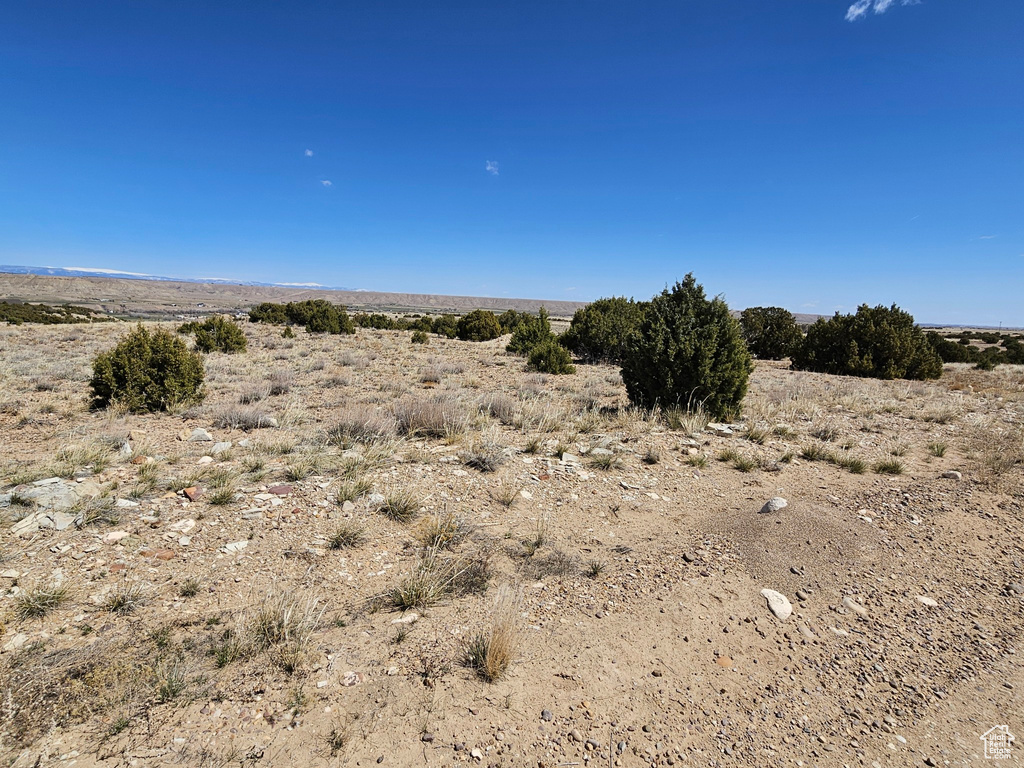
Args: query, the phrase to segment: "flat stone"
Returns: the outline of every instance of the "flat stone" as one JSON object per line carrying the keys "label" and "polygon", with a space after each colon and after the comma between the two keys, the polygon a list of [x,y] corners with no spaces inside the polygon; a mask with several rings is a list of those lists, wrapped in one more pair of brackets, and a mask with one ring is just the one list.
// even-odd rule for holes
{"label": "flat stone", "polygon": [[290,485],[276,485],[268,488],[267,493],[279,496],[286,496],[293,493],[294,488]]}
{"label": "flat stone", "polygon": [[58,531],[62,531],[72,527],[75,523],[77,516],[67,514],[59,511],[56,511],[51,513],[50,517],[54,528]]}
{"label": "flat stone", "polygon": [[224,546],[222,550],[227,553],[235,553],[240,552],[247,548],[249,542],[246,540],[230,543]]}
{"label": "flat stone", "polygon": [[195,428],[187,439],[188,442],[212,442],[213,438],[207,430],[202,428]]}
{"label": "flat stone", "polygon": [[925,596],[917,596],[917,601],[924,605],[928,607],[934,607],[938,606],[938,602],[929,597]]}
{"label": "flat stone", "polygon": [[721,667],[726,668],[731,668],[733,665],[733,661],[730,657],[722,655],[716,658],[716,664]]}
{"label": "flat stone", "polygon": [[200,498],[203,493],[203,489],[197,486],[194,486],[183,489],[183,494],[191,501],[195,501]]}
{"label": "flat stone", "polygon": [[232,443],[229,441],[222,441],[214,444],[211,449],[211,454],[215,456],[228,450],[232,447]]}
{"label": "flat stone", "polygon": [[767,601],[769,608],[776,617],[783,621],[787,619],[791,616],[793,611],[791,603],[786,596],[779,592],[769,589],[762,589],[760,593]]}
{"label": "flat stone", "polygon": [[24,633],[19,632],[12,637],[8,642],[4,644],[1,650],[5,653],[16,650],[24,646],[28,640],[28,635]]}
{"label": "flat stone", "polygon": [[962,480],[962,473],[958,471],[950,470],[942,473],[942,478],[958,481]]}
{"label": "flat stone", "polygon": [[129,499],[120,498],[116,500],[114,506],[117,508],[133,508],[138,507],[141,505],[137,502]]}
{"label": "flat stone", "polygon": [[112,531],[104,535],[103,539],[104,543],[111,544],[115,544],[129,537],[130,533],[126,531]]}
{"label": "flat stone", "polygon": [[842,606],[847,609],[861,616],[867,616],[868,612],[865,607],[850,597],[844,597],[842,601]]}
{"label": "flat stone", "polygon": [[415,622],[419,619],[419,615],[415,612],[411,612],[401,617],[393,620],[392,620],[391,624],[399,624],[406,625],[411,624]]}
{"label": "flat stone", "polygon": [[764,514],[777,512],[788,506],[787,500],[781,497],[773,497],[766,502],[761,509],[759,513]]}
{"label": "flat stone", "polygon": [[196,460],[198,465],[205,465],[212,464],[214,461],[213,457],[205,455]]}

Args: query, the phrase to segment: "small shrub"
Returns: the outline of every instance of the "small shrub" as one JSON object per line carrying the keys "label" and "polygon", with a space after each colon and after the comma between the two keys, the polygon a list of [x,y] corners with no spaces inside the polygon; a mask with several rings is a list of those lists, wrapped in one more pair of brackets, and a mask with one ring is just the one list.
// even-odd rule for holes
{"label": "small shrub", "polygon": [[438,515],[432,515],[425,520],[418,531],[417,538],[423,547],[434,550],[453,549],[468,537],[472,530],[470,525],[463,519],[448,511]]}
{"label": "small shrub", "polygon": [[362,525],[352,522],[341,522],[332,533],[328,541],[329,548],[333,550],[354,548],[360,545],[365,539],[365,529]]}
{"label": "small shrub", "polygon": [[182,584],[178,592],[179,596],[185,598],[190,598],[196,596],[200,589],[200,583],[198,579],[194,577],[188,577]]}
{"label": "small shrub", "polygon": [[559,339],[561,344],[586,360],[621,363],[625,356],[631,337],[638,329],[646,311],[646,303],[624,298],[614,297],[599,299],[576,311],[569,328]]}
{"label": "small shrub", "polygon": [[862,459],[855,457],[838,457],[835,462],[841,467],[847,470],[853,474],[864,474],[868,467],[867,462]]}
{"label": "small shrub", "polygon": [[61,606],[67,600],[70,595],[69,587],[63,583],[54,582],[47,584],[38,584],[26,588],[22,588],[14,599],[14,612],[16,616],[22,619],[41,617]]}
{"label": "small shrub", "polygon": [[492,340],[499,337],[502,333],[501,327],[496,316],[491,312],[480,309],[471,311],[459,319],[456,326],[456,335],[461,340],[479,342]]}
{"label": "small shrub", "polygon": [[103,408],[115,403],[134,413],[153,412],[203,400],[204,371],[201,358],[197,353],[189,351],[184,341],[163,329],[151,333],[139,324],[136,329],[123,338],[112,350],[100,353],[93,362],[93,374],[90,382],[93,408]]}
{"label": "small shrub", "polygon": [[393,416],[384,412],[350,406],[343,409],[339,415],[337,424],[327,433],[332,442],[343,445],[355,442],[377,442],[395,437],[397,429],[397,422]]}
{"label": "small shrub", "polygon": [[508,352],[524,356],[529,355],[534,348],[543,343],[556,340],[550,326],[548,313],[542,306],[537,317],[528,316],[521,318],[514,328],[510,341],[506,348]]}
{"label": "small shrub", "polygon": [[641,460],[646,464],[651,465],[655,465],[659,463],[661,459],[661,450],[655,446],[648,446],[644,452]]}
{"label": "small shrub", "polygon": [[728,307],[720,297],[708,300],[691,273],[680,283],[676,283],[671,292],[667,289],[651,300],[639,329],[627,349],[622,366],[622,376],[630,401],[641,408],[681,406],[686,403],[699,402],[713,418],[727,418],[736,414],[746,393],[752,366],[750,355],[741,337],[739,324],[729,313]]}
{"label": "small shrub", "polygon": [[831,319],[820,319],[810,327],[804,340],[793,354],[792,368],[834,374],[887,379],[935,379],[942,375],[942,361],[911,316],[894,304],[890,307],[861,305],[854,315],[841,315],[837,312]]}
{"label": "small shrub", "polygon": [[354,478],[354,479],[343,482],[336,495],[336,500],[339,505],[343,504],[347,501],[353,502],[369,494],[372,490],[373,486],[372,481],[366,478]]}
{"label": "small shrub", "polygon": [[888,459],[877,462],[873,467],[873,471],[877,474],[890,475],[900,475],[904,472],[904,467],[902,463],[895,459]]}
{"label": "small shrub", "polygon": [[378,512],[394,521],[404,523],[410,522],[418,513],[421,503],[416,494],[407,489],[395,489],[386,494],[384,501],[378,506]]}
{"label": "small shrub", "polygon": [[464,432],[468,426],[469,416],[463,404],[450,398],[439,398],[432,400],[403,399],[394,404],[393,408],[399,431],[402,435],[451,438]]}
{"label": "small shrub", "polygon": [[695,454],[687,457],[686,462],[689,465],[698,468],[706,468],[708,461],[706,456],[702,454]]}
{"label": "small shrub", "polygon": [[108,595],[103,607],[108,611],[120,615],[127,615],[133,613],[145,603],[145,594],[141,586],[135,583],[124,581],[118,584]]}
{"label": "small shrub", "polygon": [[508,458],[505,447],[493,439],[485,439],[474,443],[461,455],[465,465],[486,473],[496,471]]}
{"label": "small shrub", "polygon": [[253,408],[246,408],[228,407],[218,410],[214,417],[213,422],[214,427],[222,429],[237,429],[248,432],[257,429],[277,427],[277,421],[267,413]]}
{"label": "small shrub", "polygon": [[540,343],[529,352],[528,359],[528,368],[533,371],[556,375],[574,374],[576,370],[568,351],[552,338]]}
{"label": "small shrub", "polygon": [[741,472],[748,473],[758,467],[758,463],[754,460],[745,456],[736,456],[732,461],[734,468]]}
{"label": "small shrub", "polygon": [[428,335],[425,331],[421,330],[417,330],[412,333],[411,339],[411,343],[416,344],[425,345],[429,344],[429,339]]}
{"label": "small shrub", "polygon": [[241,327],[235,322],[218,315],[201,322],[184,323],[177,331],[183,334],[195,334],[196,349],[204,353],[219,352],[231,354],[245,351],[247,347],[247,341]]}
{"label": "small shrub", "polygon": [[802,335],[793,315],[787,310],[777,307],[755,307],[746,309],[741,313],[740,322],[744,338],[752,355],[760,359],[779,360],[790,356],[802,340]]}
{"label": "small shrub", "polygon": [[480,633],[471,639],[467,647],[466,662],[483,679],[488,682],[496,682],[505,675],[516,655],[520,641],[519,601],[510,589],[502,588],[499,592],[491,616],[491,625],[489,630]]}
{"label": "small shrub", "polygon": [[944,456],[948,446],[942,442],[930,442],[927,446],[928,453],[934,457],[940,458]]}

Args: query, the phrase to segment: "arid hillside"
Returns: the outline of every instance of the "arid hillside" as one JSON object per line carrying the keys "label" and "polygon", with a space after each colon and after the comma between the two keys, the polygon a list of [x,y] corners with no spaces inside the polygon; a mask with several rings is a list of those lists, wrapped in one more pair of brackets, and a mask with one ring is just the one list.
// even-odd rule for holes
{"label": "arid hillside", "polygon": [[321,298],[359,310],[422,311],[459,313],[478,308],[493,310],[513,309],[536,312],[543,305],[554,316],[570,316],[583,302],[551,301],[535,299],[495,298],[371,292],[367,291],[335,291],[310,289],[85,277],[68,277],[10,274],[0,274],[0,299],[57,304],[67,302],[115,313],[154,317],[243,311],[260,302],[286,302]]}
{"label": "arid hillside", "polygon": [[[974,766],[983,764],[981,734],[1003,723],[1023,739],[1024,513],[1024,369],[1007,365],[988,372],[950,364],[937,382],[875,381],[790,371],[783,363],[757,363],[741,421],[726,426],[686,412],[644,412],[629,407],[617,368],[579,362],[572,376],[533,375],[499,340],[475,344],[431,336],[427,345],[412,345],[409,332],[361,330],[354,336],[283,335],[279,327],[244,324],[247,352],[205,355],[206,400],[150,416],[87,407],[92,360],[132,326],[111,323],[75,326],[1,326],[0,386],[0,766],[622,766]],[[174,303],[174,286],[120,283],[138,306]],[[81,280],[60,297],[84,304],[103,298],[104,281]],[[308,297],[247,289],[246,300]],[[188,285],[190,302],[206,288]]]}

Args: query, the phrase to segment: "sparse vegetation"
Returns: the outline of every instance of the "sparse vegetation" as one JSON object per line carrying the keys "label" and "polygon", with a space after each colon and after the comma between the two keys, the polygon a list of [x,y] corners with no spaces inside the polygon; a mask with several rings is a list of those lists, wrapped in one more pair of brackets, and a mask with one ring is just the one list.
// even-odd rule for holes
{"label": "sparse vegetation", "polygon": [[217,352],[232,354],[246,351],[247,345],[247,340],[240,326],[236,323],[221,316],[216,315],[202,322],[194,322],[186,323],[179,327],[178,333],[195,335],[196,350],[204,353]]}

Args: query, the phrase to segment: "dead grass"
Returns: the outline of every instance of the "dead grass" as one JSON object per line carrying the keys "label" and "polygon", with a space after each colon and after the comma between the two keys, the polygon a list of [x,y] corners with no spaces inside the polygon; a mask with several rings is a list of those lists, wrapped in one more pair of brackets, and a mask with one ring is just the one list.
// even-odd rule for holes
{"label": "dead grass", "polygon": [[476,635],[469,641],[466,651],[466,663],[485,681],[492,683],[502,679],[508,672],[518,653],[521,642],[520,598],[509,586],[502,586],[498,591],[491,614],[489,627]]}

